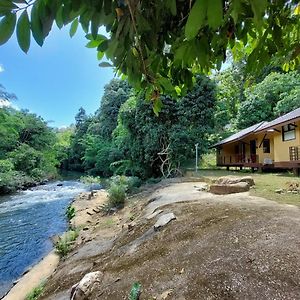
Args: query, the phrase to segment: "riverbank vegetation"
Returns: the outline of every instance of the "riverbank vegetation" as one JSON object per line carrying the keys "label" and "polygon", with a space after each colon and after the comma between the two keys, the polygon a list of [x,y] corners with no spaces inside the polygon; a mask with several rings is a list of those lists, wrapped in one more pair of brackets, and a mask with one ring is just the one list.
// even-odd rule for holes
{"label": "riverbank vegetation", "polygon": [[18,110],[8,107],[2,107],[0,110],[0,194],[12,192],[16,190],[32,186],[43,181],[54,177],[57,173],[57,168],[58,163],[57,156],[57,152],[54,146],[56,142],[56,138],[54,130],[50,128],[42,118],[26,110]]}
{"label": "riverbank vegetation", "polygon": [[[132,176],[144,181],[152,178],[181,176],[186,168],[192,166],[195,155],[195,146],[197,142],[201,166],[214,167],[214,155],[208,148],[215,142],[239,130],[264,120],[270,120],[300,106],[300,75],[299,70],[284,73],[277,63],[265,68],[255,77],[248,72],[243,58],[237,63],[232,61],[228,68],[209,76],[197,75],[192,89],[183,97],[172,98],[168,96],[160,96],[161,111],[158,115],[153,112],[153,103],[146,98],[145,92],[135,90],[124,80],[113,79],[105,87],[99,108],[93,115],[87,115],[84,108],[80,108],[75,118],[75,124],[67,128],[59,129],[52,128],[40,117],[25,110],[17,110],[8,106],[0,108],[0,194],[6,193],[25,188],[55,177],[58,169],[85,172],[93,182],[93,177],[106,178],[116,175]],[[14,99],[14,95],[7,93],[1,86],[1,96],[8,100]]]}
{"label": "riverbank vegetation", "polygon": [[264,68],[256,77],[247,72],[245,60],[243,58],[238,62],[232,62],[227,69],[213,74],[209,77],[202,75],[197,76],[193,88],[183,97],[172,98],[167,96],[160,96],[162,108],[157,116],[153,111],[151,101],[147,100],[143,91],[137,91],[130,87],[127,81],[114,79],[105,87],[103,96],[98,110],[92,115],[87,115],[82,107],[75,117],[74,133],[70,135],[69,148],[65,149],[66,154],[60,165],[69,170],[85,172],[91,176],[108,177],[115,175],[135,176],[145,181],[152,178],[181,176],[187,167],[194,166],[195,146],[197,142],[200,159],[200,166],[207,168],[215,168],[215,154],[208,148],[217,141],[239,130],[259,122],[272,119],[299,107],[300,107],[300,75],[299,70],[288,72],[284,72],[275,61],[271,66]]}

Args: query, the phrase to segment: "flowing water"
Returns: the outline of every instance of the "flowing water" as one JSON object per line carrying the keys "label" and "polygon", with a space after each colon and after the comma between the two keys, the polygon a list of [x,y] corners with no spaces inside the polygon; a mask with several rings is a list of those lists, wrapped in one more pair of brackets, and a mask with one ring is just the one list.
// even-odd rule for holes
{"label": "flowing water", "polygon": [[[67,228],[67,221],[65,215],[66,209],[72,199],[79,193],[87,190],[87,186],[77,181],[63,181],[51,183],[41,186],[9,196],[0,197],[0,299],[10,289],[14,281],[20,277],[29,267],[36,263],[44,256],[52,250],[53,246],[50,237],[57,234],[63,233]],[[58,186],[59,182],[63,186]]]}

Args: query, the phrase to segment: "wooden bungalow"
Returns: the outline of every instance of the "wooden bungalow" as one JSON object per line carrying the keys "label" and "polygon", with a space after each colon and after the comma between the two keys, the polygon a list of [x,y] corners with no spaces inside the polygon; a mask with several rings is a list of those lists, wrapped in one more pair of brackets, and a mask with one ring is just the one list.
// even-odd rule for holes
{"label": "wooden bungalow", "polygon": [[287,169],[293,169],[294,173],[299,175],[300,169],[300,108],[293,111],[282,116],[270,122],[262,122],[245,129],[217,143],[213,147],[217,149],[217,166],[234,167],[248,167],[259,170],[280,168]]}

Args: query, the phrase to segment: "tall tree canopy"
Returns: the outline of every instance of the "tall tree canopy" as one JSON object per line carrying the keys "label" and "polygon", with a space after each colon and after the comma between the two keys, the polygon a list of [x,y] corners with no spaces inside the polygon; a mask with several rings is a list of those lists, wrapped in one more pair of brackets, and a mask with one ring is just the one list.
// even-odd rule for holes
{"label": "tall tree canopy", "polygon": [[[153,100],[155,112],[160,110],[159,94],[164,93],[174,96],[192,87],[194,74],[221,67],[226,58],[226,51],[229,47],[235,57],[239,57],[241,50],[246,48],[248,70],[256,70],[268,63],[272,57],[279,55],[282,64],[286,70],[295,68],[300,62],[300,38],[299,23],[300,5],[298,0],[281,0],[277,1],[259,0],[164,0],[97,0],[0,0],[0,44],[5,43],[12,35],[15,29],[20,47],[25,53],[29,50],[31,33],[36,42],[41,45],[51,29],[54,20],[59,28],[71,22],[70,35],[74,35],[80,23],[89,41],[87,46],[97,48],[99,60],[105,54],[119,72],[127,75],[130,83],[140,88],[146,89],[146,95]],[[100,26],[105,26],[109,35],[105,36],[98,34]],[[101,66],[109,66],[108,62],[101,62]]]}
{"label": "tall tree canopy", "polygon": [[273,72],[264,78],[264,80],[252,86],[248,87],[245,91],[246,100],[240,104],[237,116],[237,125],[241,129],[263,121],[268,121],[274,119],[274,118],[289,112],[294,109],[300,107],[300,73],[295,71],[294,72],[284,73],[277,73]]}

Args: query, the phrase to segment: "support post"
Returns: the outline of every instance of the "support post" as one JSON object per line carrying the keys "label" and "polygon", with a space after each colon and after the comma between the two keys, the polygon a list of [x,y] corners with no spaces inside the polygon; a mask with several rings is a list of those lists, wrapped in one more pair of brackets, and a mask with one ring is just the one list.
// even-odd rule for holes
{"label": "support post", "polygon": [[199,146],[198,142],[196,145],[195,143],[196,153],[195,166],[195,170],[197,174],[198,168],[198,144]]}

